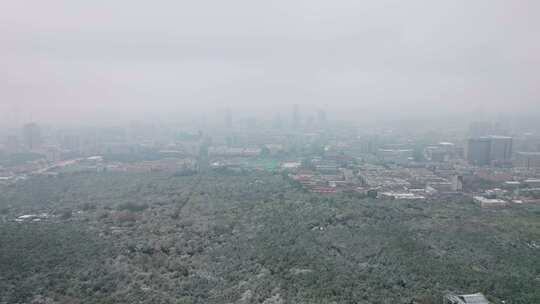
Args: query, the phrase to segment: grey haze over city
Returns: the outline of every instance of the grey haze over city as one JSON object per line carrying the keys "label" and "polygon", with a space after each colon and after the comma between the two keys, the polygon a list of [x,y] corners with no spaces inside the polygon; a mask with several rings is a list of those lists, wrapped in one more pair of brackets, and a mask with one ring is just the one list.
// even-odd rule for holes
{"label": "grey haze over city", "polygon": [[540,304],[540,0],[268,0],[174,0],[0,0],[0,304],[105,304],[109,303],[180,304]]}
{"label": "grey haze over city", "polygon": [[278,113],[286,115],[295,103],[304,111],[323,109],[336,119],[358,120],[409,119],[455,115],[535,114],[540,110],[540,2],[531,0],[422,1],[337,1],[160,1],[151,5],[144,1],[79,1],[50,1],[6,1],[0,4],[0,119],[3,125],[19,125],[28,121],[48,123],[114,123],[136,119],[173,121],[182,118],[212,117],[227,108],[233,109],[235,115],[271,118]]}

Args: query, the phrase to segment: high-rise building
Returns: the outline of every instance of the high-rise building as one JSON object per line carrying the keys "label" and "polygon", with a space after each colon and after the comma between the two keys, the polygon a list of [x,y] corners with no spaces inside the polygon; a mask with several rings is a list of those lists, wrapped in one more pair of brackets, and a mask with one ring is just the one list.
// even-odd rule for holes
{"label": "high-rise building", "polygon": [[365,136],[359,139],[360,150],[362,153],[377,154],[380,145],[380,141],[378,137],[374,135],[368,135],[370,136]]}
{"label": "high-rise building", "polygon": [[80,137],[74,134],[64,134],[61,138],[61,143],[60,143],[62,148],[65,149],[73,151],[79,151],[80,149]]}
{"label": "high-rise building", "polygon": [[19,148],[19,140],[16,136],[10,135],[12,136],[8,136],[6,140],[5,147],[6,152],[10,154],[18,152]]}
{"label": "high-rise building", "polygon": [[227,108],[225,111],[225,124],[227,128],[231,128],[233,124],[232,112],[230,108]]}
{"label": "high-rise building", "polygon": [[317,113],[317,118],[319,126],[324,126],[326,125],[327,117],[326,112],[323,110],[319,110]]}
{"label": "high-rise building", "polygon": [[24,144],[27,149],[32,150],[39,148],[42,142],[41,131],[40,127],[37,124],[33,123],[29,123],[23,126],[23,132]]}
{"label": "high-rise building", "polygon": [[456,153],[456,149],[454,143],[445,142],[441,142],[440,144],[434,145],[429,146],[424,149],[424,155],[427,160],[435,162],[446,162],[450,160]]}
{"label": "high-rise building", "polygon": [[203,138],[199,146],[198,157],[197,161],[198,165],[198,169],[199,173],[203,173],[208,171],[210,167],[209,150],[209,148],[211,144],[211,138],[207,137]]}
{"label": "high-rise building", "polygon": [[247,128],[253,130],[257,127],[257,119],[254,117],[250,117],[245,120]]}
{"label": "high-rise building", "polygon": [[491,142],[490,160],[493,162],[507,162],[511,160],[512,154],[512,137],[502,136],[490,136]]}
{"label": "high-rise building", "polygon": [[462,191],[463,189],[463,176],[459,175],[453,175],[451,179],[452,187],[452,191]]}
{"label": "high-rise building", "polygon": [[277,113],[274,118],[273,126],[277,129],[281,129],[283,126],[282,118],[280,113]]}
{"label": "high-rise building", "polygon": [[490,165],[491,141],[489,137],[481,137],[479,138],[472,138],[468,140],[466,153],[468,162],[473,165],[481,166]]}
{"label": "high-rise building", "polygon": [[300,118],[299,107],[296,103],[293,107],[292,120],[293,129],[294,128],[298,128],[300,125]]}
{"label": "high-rise building", "polygon": [[471,164],[481,166],[493,164],[500,164],[507,163],[511,160],[512,154],[512,138],[504,136],[488,136],[484,137],[472,138],[468,140],[467,149],[467,159]]}

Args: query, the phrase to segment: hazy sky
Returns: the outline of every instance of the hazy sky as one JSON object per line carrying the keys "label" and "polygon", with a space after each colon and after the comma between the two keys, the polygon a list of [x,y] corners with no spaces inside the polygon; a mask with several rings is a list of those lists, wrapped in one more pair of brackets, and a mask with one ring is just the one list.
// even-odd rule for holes
{"label": "hazy sky", "polygon": [[213,114],[229,106],[237,116],[261,114],[269,116],[278,111],[287,116],[295,102],[306,112],[324,108],[333,115],[346,117],[409,116],[465,111],[503,112],[507,111],[540,112],[540,0],[422,0],[325,1],[319,0],[215,1],[59,0],[13,0],[0,3],[0,109],[3,122],[20,120],[85,122],[136,119],[174,118],[204,110]]}

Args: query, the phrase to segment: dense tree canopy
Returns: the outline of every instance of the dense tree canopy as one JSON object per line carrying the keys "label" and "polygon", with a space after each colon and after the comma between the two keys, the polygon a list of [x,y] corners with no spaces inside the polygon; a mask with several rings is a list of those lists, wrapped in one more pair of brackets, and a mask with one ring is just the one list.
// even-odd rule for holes
{"label": "dense tree canopy", "polygon": [[[540,275],[540,206],[519,206],[504,210],[482,210],[468,199],[416,202],[374,200],[346,194],[319,195],[304,192],[279,174],[248,172],[234,175],[218,174],[186,176],[162,174],[85,173],[34,179],[0,188],[0,303],[346,303],[440,303],[442,294],[448,291],[485,293],[496,303],[540,303],[539,279]],[[40,221],[14,222],[19,215],[45,213],[51,216]]]}

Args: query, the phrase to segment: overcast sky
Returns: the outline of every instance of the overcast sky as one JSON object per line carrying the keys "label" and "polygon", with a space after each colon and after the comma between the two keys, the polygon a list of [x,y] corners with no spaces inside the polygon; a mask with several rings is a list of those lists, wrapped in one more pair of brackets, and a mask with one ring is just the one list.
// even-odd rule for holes
{"label": "overcast sky", "polygon": [[287,115],[295,102],[305,112],[327,109],[334,117],[419,116],[430,114],[520,111],[531,113],[540,111],[540,0],[456,0],[388,1],[256,0],[198,1],[76,0],[13,0],[0,3],[0,109],[3,122],[29,120],[42,121],[95,122],[136,119],[169,119],[203,111],[215,113],[229,106],[236,115],[272,115],[278,111]]}

